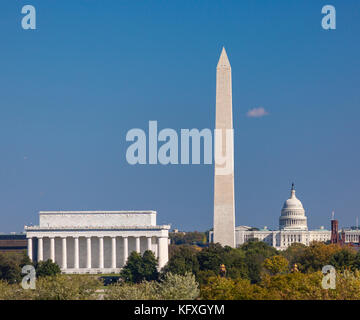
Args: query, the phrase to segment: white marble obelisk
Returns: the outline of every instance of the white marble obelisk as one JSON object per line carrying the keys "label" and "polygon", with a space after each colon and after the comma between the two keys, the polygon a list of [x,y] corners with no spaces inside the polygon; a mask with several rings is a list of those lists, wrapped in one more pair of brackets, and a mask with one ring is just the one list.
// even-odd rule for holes
{"label": "white marble obelisk", "polygon": [[[216,126],[215,141],[215,167],[214,190],[214,243],[219,243],[224,246],[235,247],[235,214],[234,191],[234,157],[233,134],[232,103],[232,90],[231,67],[224,47],[217,66],[216,89]],[[220,165],[216,158],[217,147],[224,156],[226,153],[226,162]]]}

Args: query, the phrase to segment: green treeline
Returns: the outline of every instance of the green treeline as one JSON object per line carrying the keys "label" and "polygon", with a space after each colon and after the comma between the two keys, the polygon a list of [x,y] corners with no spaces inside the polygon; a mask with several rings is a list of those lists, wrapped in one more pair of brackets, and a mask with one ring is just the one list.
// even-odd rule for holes
{"label": "green treeline", "polygon": [[[169,262],[162,270],[158,270],[158,262],[152,251],[146,251],[141,255],[133,251],[128,259],[127,263],[118,276],[119,281],[106,286],[101,275],[62,275],[58,266],[49,260],[35,265],[37,276],[35,290],[24,290],[20,285],[22,277],[21,266],[31,263],[24,254],[15,256],[0,254],[0,299],[141,299],[251,299],[360,299],[360,254],[352,248],[315,242],[308,246],[294,244],[284,251],[279,251],[263,242],[251,241],[236,249],[215,244],[205,247],[189,244],[169,245]],[[321,271],[325,265],[333,265],[336,270],[336,289],[324,289],[322,283],[324,276]],[[226,268],[225,274],[220,272],[221,264]]]}

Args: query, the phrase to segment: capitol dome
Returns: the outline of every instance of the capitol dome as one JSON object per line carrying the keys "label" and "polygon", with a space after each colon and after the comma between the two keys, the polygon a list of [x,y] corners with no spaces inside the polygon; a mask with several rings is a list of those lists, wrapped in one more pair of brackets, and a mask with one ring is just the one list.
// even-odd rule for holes
{"label": "capitol dome", "polygon": [[290,199],[286,200],[281,211],[281,215],[279,221],[279,230],[308,230],[307,225],[307,219],[305,215],[305,211],[302,204],[300,200],[296,197],[295,192],[294,184],[292,184]]}

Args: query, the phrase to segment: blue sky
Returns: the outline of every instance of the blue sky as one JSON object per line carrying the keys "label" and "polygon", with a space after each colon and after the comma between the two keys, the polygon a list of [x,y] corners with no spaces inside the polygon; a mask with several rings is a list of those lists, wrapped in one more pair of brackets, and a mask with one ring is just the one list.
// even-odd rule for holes
{"label": "blue sky", "polygon": [[[232,67],[235,140],[235,174],[236,224],[276,228],[282,205],[289,195],[291,182],[295,182],[297,193],[306,210],[310,227],[329,226],[332,209],[342,225],[355,225],[356,216],[360,216],[358,203],[360,150],[359,146],[360,2],[355,0],[241,1],[97,1],[93,0],[55,1],[24,1],[4,0],[0,6],[0,228],[1,232],[22,231],[25,224],[38,224],[38,210],[158,210],[158,223],[169,223],[182,230],[205,230],[213,226],[213,165],[130,166],[124,157],[129,143],[125,141],[126,132],[133,128],[147,129],[149,120],[157,120],[159,129],[170,127],[178,131],[182,128],[215,128],[215,72],[222,45],[226,47]],[[321,28],[321,7],[327,4],[333,4],[337,11],[337,30],[326,31]],[[37,10],[37,30],[21,29],[21,7],[26,4],[32,4]],[[247,117],[247,111],[262,107],[270,114],[259,118]]]}

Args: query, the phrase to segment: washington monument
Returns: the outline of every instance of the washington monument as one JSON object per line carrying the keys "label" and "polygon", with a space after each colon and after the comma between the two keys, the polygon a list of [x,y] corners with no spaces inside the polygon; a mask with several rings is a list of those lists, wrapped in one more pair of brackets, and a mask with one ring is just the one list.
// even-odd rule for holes
{"label": "washington monument", "polygon": [[[230,162],[230,170],[223,170],[224,166],[215,160],[214,195],[214,242],[226,246],[235,247],[235,215],[234,192],[234,157],[233,134],[232,103],[232,90],[231,67],[224,47],[217,65],[216,84],[216,124],[215,129],[222,134],[220,135],[215,134],[215,151],[218,147],[222,154],[227,154],[227,158]],[[230,132],[230,137],[226,136]]]}

